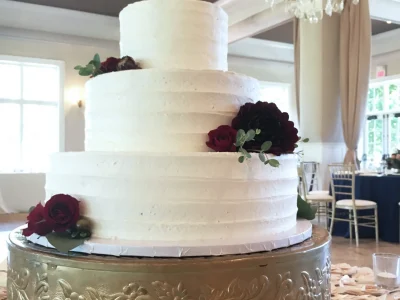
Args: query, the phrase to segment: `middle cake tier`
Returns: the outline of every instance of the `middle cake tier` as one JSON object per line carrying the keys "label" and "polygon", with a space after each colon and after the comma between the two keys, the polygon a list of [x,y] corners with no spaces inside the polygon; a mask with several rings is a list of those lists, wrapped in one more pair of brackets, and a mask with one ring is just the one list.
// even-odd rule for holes
{"label": "middle cake tier", "polygon": [[259,85],[257,80],[250,77],[229,72],[205,70],[201,71],[191,70],[169,70],[145,69],[118,72],[100,75],[86,82],[85,141],[85,151],[144,151],[157,152],[161,151],[180,152],[196,152],[209,151],[205,144],[207,137],[207,133],[221,125],[229,125],[241,106],[247,102],[253,102],[259,100]]}

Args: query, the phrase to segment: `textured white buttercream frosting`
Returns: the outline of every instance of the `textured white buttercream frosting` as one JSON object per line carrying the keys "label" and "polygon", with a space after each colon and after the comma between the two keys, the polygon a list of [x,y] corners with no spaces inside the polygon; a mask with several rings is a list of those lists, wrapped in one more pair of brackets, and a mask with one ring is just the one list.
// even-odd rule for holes
{"label": "textured white buttercream frosting", "polygon": [[237,163],[238,153],[223,153],[153,154],[143,153],[83,152],[81,153],[61,153],[51,156],[51,168],[47,176],[46,191],[48,200],[53,194],[63,193],[70,194],[82,201],[84,214],[94,221],[93,236],[101,238],[116,238],[124,240],[171,241],[228,239],[233,238],[246,241],[259,240],[264,236],[281,233],[294,227],[296,223],[297,203],[297,161],[294,155],[278,157],[281,164],[279,168],[264,166],[256,157],[242,164]]}
{"label": "textured white buttercream frosting", "polygon": [[206,69],[227,70],[228,21],[227,14],[219,7],[207,2],[195,0],[149,0],[135,3],[128,6],[120,13],[120,40],[121,56],[129,55],[139,62],[142,68],[174,68],[202,70]]}
{"label": "textured white buttercream frosting", "polygon": [[229,125],[242,104],[258,100],[259,90],[258,81],[250,77],[229,72],[215,71],[177,70],[168,70],[148,69],[116,72],[102,75],[88,81],[86,85],[86,113],[85,146],[86,151],[113,151],[192,152],[210,151],[205,144],[207,137],[207,133],[221,125]]}

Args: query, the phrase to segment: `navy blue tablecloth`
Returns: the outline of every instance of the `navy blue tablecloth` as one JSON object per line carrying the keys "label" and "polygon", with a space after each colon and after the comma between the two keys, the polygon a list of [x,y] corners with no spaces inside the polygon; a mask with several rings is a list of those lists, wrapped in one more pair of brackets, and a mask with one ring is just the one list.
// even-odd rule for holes
{"label": "navy blue tablecloth", "polygon": [[[399,243],[399,224],[400,180],[400,176],[390,175],[381,177],[373,176],[363,176],[357,175],[355,182],[355,195],[356,199],[369,200],[376,202],[378,207],[378,213],[379,235],[380,239],[384,241]],[[333,235],[349,237],[349,223],[335,220],[333,231]],[[370,228],[359,226],[359,238],[375,238],[375,228]],[[336,216],[343,218],[348,218],[348,214],[346,210],[336,209]],[[337,195],[336,201],[343,199],[343,195]],[[374,211],[364,211],[364,213],[371,215]],[[339,184],[350,184],[350,182],[342,182]],[[363,211],[359,211],[357,215],[362,215]],[[353,238],[354,236],[354,227],[353,229]]]}

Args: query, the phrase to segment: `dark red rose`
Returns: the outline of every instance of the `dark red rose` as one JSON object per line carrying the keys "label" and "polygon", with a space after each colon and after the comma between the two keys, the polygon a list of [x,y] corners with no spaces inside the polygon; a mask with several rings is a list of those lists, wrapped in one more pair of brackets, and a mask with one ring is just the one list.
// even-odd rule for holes
{"label": "dark red rose", "polygon": [[51,224],[47,222],[44,218],[44,207],[39,203],[29,214],[27,218],[28,222],[28,227],[22,231],[24,236],[29,236],[35,233],[41,236],[44,236],[53,231],[53,228]]}
{"label": "dark red rose", "polygon": [[120,60],[117,67],[118,70],[126,70],[137,69],[141,69],[135,61],[129,56],[125,56],[120,59]]}
{"label": "dark red rose", "polygon": [[106,61],[102,62],[100,68],[101,72],[106,73],[113,72],[118,70],[118,64],[120,61],[120,59],[113,57],[108,57]]}
{"label": "dark red rose", "polygon": [[236,140],[236,137],[237,131],[230,126],[226,125],[222,125],[217,128],[218,129],[213,130],[208,133],[209,139],[206,143],[207,146],[212,149],[218,152],[234,152],[236,151],[236,147],[234,144]]}
{"label": "dark red rose", "polygon": [[249,151],[260,150],[262,144],[266,141],[272,141],[272,146],[268,152],[277,155],[294,152],[295,146],[299,139],[298,130],[294,127],[294,123],[289,120],[289,115],[285,112],[281,112],[274,103],[262,102],[260,101],[256,103],[247,103],[241,107],[237,115],[232,122],[232,127],[237,130],[242,129],[246,131],[260,129],[261,133],[255,137],[254,141],[248,142],[244,145],[244,148]]}
{"label": "dark red rose", "polygon": [[58,194],[59,195],[54,195],[51,199],[47,201],[44,207],[44,217],[47,222],[53,225],[53,230],[56,232],[64,232],[74,226],[75,226],[80,217],[79,202],[78,200],[68,195]]}

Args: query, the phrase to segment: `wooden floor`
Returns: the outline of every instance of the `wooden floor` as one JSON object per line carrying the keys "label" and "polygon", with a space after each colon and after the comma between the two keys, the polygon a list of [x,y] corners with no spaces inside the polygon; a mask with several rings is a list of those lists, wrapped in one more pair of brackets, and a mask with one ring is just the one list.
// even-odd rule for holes
{"label": "wooden floor", "polygon": [[[360,239],[360,244],[358,248],[355,245],[355,240],[352,244],[349,239],[338,237],[333,237],[332,244],[332,264],[347,263],[354,266],[372,267],[372,254],[377,252],[386,253],[391,253],[400,254],[400,245],[383,242],[376,244],[374,239]],[[6,269],[6,258],[7,254],[6,245],[6,239],[9,231],[25,223],[26,215],[22,214],[17,214],[15,215],[0,215],[0,271]]]}
{"label": "wooden floor", "polygon": [[336,264],[345,262],[353,266],[366,267],[372,268],[372,253],[391,253],[400,255],[400,245],[383,242],[382,241],[376,244],[375,239],[360,239],[359,243],[359,247],[355,247],[355,243],[354,239],[352,244],[350,240],[345,238],[339,237],[333,237],[331,250],[332,254],[332,263]]}

